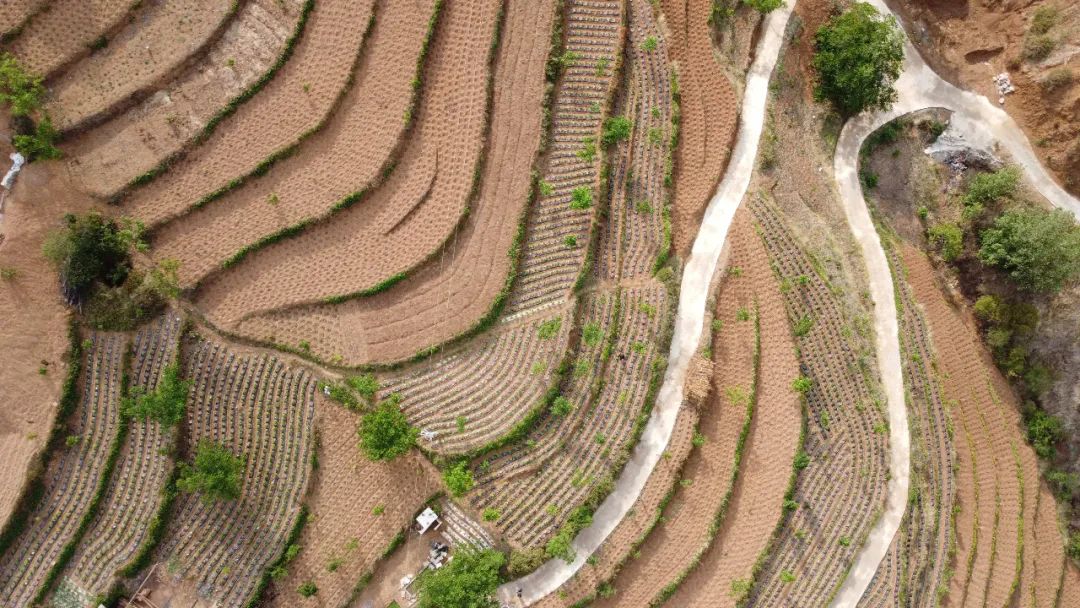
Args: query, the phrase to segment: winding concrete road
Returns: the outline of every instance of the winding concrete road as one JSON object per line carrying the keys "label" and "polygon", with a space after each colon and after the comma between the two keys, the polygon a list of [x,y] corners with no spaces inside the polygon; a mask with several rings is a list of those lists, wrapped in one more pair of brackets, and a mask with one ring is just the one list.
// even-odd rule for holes
{"label": "winding concrete road", "polygon": [[[903,73],[897,81],[898,100],[890,110],[862,115],[845,123],[834,156],[835,177],[850,227],[861,248],[866,266],[874,309],[877,358],[887,401],[890,430],[890,482],[886,509],[861,549],[849,574],[832,603],[837,608],[855,606],[863,596],[898,530],[906,505],[909,481],[910,444],[897,330],[897,316],[892,279],[887,261],[864,199],[858,175],[859,152],[864,141],[873,131],[897,117],[928,108],[944,108],[953,112],[952,123],[970,138],[996,141],[1024,171],[1030,184],[1054,205],[1080,216],[1080,201],[1068,194],[1053,180],[1039,161],[1024,133],[1011,117],[985,97],[959,88],[945,81],[930,68],[905,36],[905,57]],[[883,0],[869,0],[882,14],[893,14]]]}
{"label": "winding concrete road", "polygon": [[703,326],[708,288],[736,210],[744,197],[752,176],[767,107],[768,85],[782,45],[785,29],[796,0],[789,0],[788,5],[773,12],[766,18],[763,34],[757,47],[754,62],[747,75],[737,140],[728,168],[716,194],[710,201],[683,274],[678,309],[665,377],[649,420],[630,460],[622,471],[613,491],[595,511],[592,525],[581,531],[572,544],[577,559],[569,564],[559,559],[550,560],[533,573],[499,587],[498,598],[504,603],[515,606],[517,590],[521,589],[522,605],[530,605],[554,591],[573,576],[611,533],[633,505],[668,443],[683,396],[684,385],[690,361],[697,351]]}

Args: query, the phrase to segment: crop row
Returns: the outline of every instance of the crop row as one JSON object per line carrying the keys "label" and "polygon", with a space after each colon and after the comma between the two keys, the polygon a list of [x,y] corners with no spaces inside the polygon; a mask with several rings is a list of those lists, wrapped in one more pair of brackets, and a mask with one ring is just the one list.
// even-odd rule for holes
{"label": "crop row", "polygon": [[192,494],[180,497],[158,554],[173,575],[194,580],[199,594],[223,605],[239,605],[254,592],[270,563],[277,557],[300,512],[302,498],[308,483],[314,410],[314,381],[306,372],[289,370],[279,361],[269,356],[240,356],[215,343],[204,341],[190,346],[187,376],[193,380],[187,415],[187,443],[192,447],[204,440],[216,441],[244,458],[245,466],[240,497],[234,501],[207,502]]}
{"label": "crop row", "polygon": [[[174,463],[171,455],[175,433],[153,420],[129,420],[129,426],[118,464],[98,516],[92,524],[66,572],[69,584],[92,596],[107,594],[115,574],[134,557],[146,540],[152,521],[158,512]],[[171,312],[136,333],[133,344],[132,386],[152,391],[156,387],[164,367],[175,359],[182,320]]]}
{"label": "crop row", "polygon": [[[495,507],[502,515],[501,530],[510,541],[521,547],[534,547],[545,542],[590,493],[606,494],[633,446],[635,427],[643,422],[646,397],[657,365],[663,322],[667,313],[667,291],[662,285],[623,290],[618,333],[614,338],[606,368],[600,371],[605,378],[602,388],[589,401],[570,405],[585,410],[576,430],[558,436],[559,447],[540,470],[482,488],[470,498],[477,507]],[[572,374],[588,374],[592,364],[586,358],[572,364]]]}
{"label": "crop row", "polygon": [[600,165],[602,156],[600,132],[622,54],[624,2],[612,0],[572,0],[568,4],[565,34],[564,69],[552,114],[552,133],[541,196],[535,201],[522,254],[519,278],[508,307],[509,314],[537,307],[566,298],[583,264],[600,185]]}
{"label": "crop row", "polygon": [[151,3],[140,9],[138,18],[106,41],[106,45],[73,66],[50,84],[49,112],[61,132],[70,132],[91,127],[147,98],[219,39],[233,20],[240,6],[240,2],[206,2],[202,0],[175,0],[171,2]]}
{"label": "crop row", "polygon": [[126,18],[138,3],[131,0],[105,0],[98,2],[87,2],[83,0],[54,0],[48,4],[47,10],[36,12],[22,25],[7,49],[18,58],[22,66],[30,72],[47,78],[88,54],[98,40],[107,39],[116,31],[126,25]]}
{"label": "crop row", "polygon": [[[221,36],[168,82],[163,82],[152,95],[126,111],[113,114],[109,119],[91,129],[65,134],[64,152],[68,157],[68,167],[87,192],[104,199],[118,200],[134,180],[150,181],[214,131],[220,122],[265,86],[290,56],[314,8],[314,0],[260,0],[244,3]],[[236,162],[231,159],[217,159],[221,162]]]}
{"label": "crop row", "polygon": [[441,515],[444,525],[441,532],[450,542],[452,546],[457,545],[459,549],[470,547],[482,549],[491,548],[495,542],[489,532],[480,524],[474,520],[460,507],[451,500],[447,499],[442,502],[443,509]]}
{"label": "crop row", "polygon": [[[373,1],[361,6],[350,0],[322,0],[317,4],[305,4],[298,26],[276,63],[253,84],[231,100],[212,117],[190,142],[164,156],[156,166],[147,170],[117,191],[118,183],[104,190],[123,200],[127,212],[152,226],[173,218],[238,187],[253,177],[265,174],[273,164],[294,154],[302,142],[323,128],[334,114],[353,85],[370,33]],[[273,128],[266,128],[269,115],[273,117]],[[365,15],[370,16],[367,28],[361,19]]]}
{"label": "crop row", "polygon": [[47,465],[44,481],[45,498],[33,512],[23,531],[0,558],[0,601],[7,606],[25,606],[30,604],[52,573],[53,564],[68,550],[68,545],[76,536],[82,520],[97,498],[96,493],[103,480],[106,464],[121,423],[120,406],[127,341],[123,335],[96,333],[91,335],[86,346],[86,363],[82,380],[82,397],[71,420],[66,421],[66,446]]}
{"label": "crop row", "polygon": [[474,449],[505,433],[533,409],[538,407],[556,375],[556,371],[566,349],[571,327],[568,308],[550,310],[546,315],[534,315],[496,331],[471,344],[467,350],[425,364],[418,369],[383,381],[383,394],[398,393],[401,397],[401,407],[413,425],[436,434],[435,440],[426,443],[429,448],[440,453],[460,453]]}
{"label": "crop row", "polygon": [[802,374],[809,382],[804,393],[808,410],[809,427],[804,447],[812,460],[829,462],[828,467],[812,467],[800,474],[794,497],[798,507],[773,548],[754,594],[754,602],[812,605],[825,604],[847,572],[848,565],[884,503],[887,480],[886,444],[888,433],[869,355],[861,355],[852,337],[859,328],[850,327],[851,316],[768,203],[754,197],[749,204],[780,282],[788,314],[799,340]]}

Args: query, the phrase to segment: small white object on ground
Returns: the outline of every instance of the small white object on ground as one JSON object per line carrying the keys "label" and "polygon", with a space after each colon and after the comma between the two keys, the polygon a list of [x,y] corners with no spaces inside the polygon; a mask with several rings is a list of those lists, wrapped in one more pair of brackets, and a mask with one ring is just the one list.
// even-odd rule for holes
{"label": "small white object on ground", "polygon": [[13,162],[13,164],[2,180],[0,180],[0,185],[5,189],[10,189],[14,182],[16,175],[18,174],[25,163],[25,158],[20,152],[13,152],[10,156],[10,158]]}

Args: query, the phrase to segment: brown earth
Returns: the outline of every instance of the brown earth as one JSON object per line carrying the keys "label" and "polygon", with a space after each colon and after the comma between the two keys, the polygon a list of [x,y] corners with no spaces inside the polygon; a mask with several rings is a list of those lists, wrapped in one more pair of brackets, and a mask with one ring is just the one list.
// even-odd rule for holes
{"label": "brown earth", "polygon": [[800,374],[796,350],[778,283],[769,267],[767,254],[749,222],[749,210],[739,210],[733,229],[743,233],[749,255],[733,262],[741,266],[743,279],[753,281],[760,326],[760,359],[755,409],[740,471],[723,524],[701,563],[670,600],[672,606],[735,606],[740,594],[733,591],[733,581],[750,581],[756,561],[766,548],[782,512],[782,506],[792,475],[792,464],[799,444],[802,425],[801,403],[797,394],[791,388],[791,381]]}
{"label": "brown earth", "polygon": [[[43,447],[51,429],[66,367],[63,356],[67,349],[67,311],[61,300],[55,272],[41,254],[41,245],[47,232],[59,226],[60,217],[66,212],[78,212],[89,208],[89,201],[82,197],[63,179],[60,165],[54,161],[26,165],[9,193],[0,188],[0,197],[5,197],[0,213],[0,269],[13,269],[17,273],[13,279],[0,279],[0,383],[4,406],[0,412],[0,459],[6,467],[0,490],[0,522],[5,522],[21,492],[27,472],[35,466],[35,457]],[[0,123],[0,156],[5,173],[9,165],[5,114]]]}
{"label": "brown earth", "polygon": [[45,5],[48,0],[8,0],[0,9],[0,36],[3,36],[16,29]]}
{"label": "brown earth", "polygon": [[[132,191],[123,201],[124,212],[152,226],[184,212],[197,201],[226,186],[231,180],[249,173],[263,160],[296,142],[321,124],[338,104],[342,91],[353,74],[369,18],[357,9],[362,7],[352,0],[324,0],[317,3],[290,59],[265,88],[219,125],[210,137],[171,165],[169,171],[146,186]],[[127,171],[122,174],[89,188],[102,196],[110,196],[132,177]],[[403,56],[389,73],[407,69],[408,58]],[[153,163],[140,164],[131,174],[150,167]]]}
{"label": "brown earth", "polygon": [[[497,26],[499,3],[492,0],[472,5],[445,4],[429,56],[415,131],[410,132],[405,152],[389,179],[370,196],[334,216],[334,221],[313,226],[298,235],[252,253],[235,266],[213,277],[196,295],[195,302],[215,325],[233,328],[248,314],[283,306],[317,302],[329,297],[371,288],[391,276],[408,270],[436,251],[447,237],[452,235],[467,208],[484,141],[488,99],[489,56],[492,52],[492,37]],[[338,199],[316,199],[328,207]],[[212,214],[220,206],[211,204],[206,210]]]}
{"label": "brown earth", "polygon": [[[68,159],[68,167],[83,189],[92,195],[104,198],[111,196],[138,175],[155,167],[166,158],[179,152],[195,138],[214,114],[265,74],[281,54],[301,15],[302,0],[256,0],[245,4],[219,39],[178,76],[139,104],[90,130],[66,136],[62,147]],[[316,20],[313,14],[307,26],[313,27]],[[347,20],[334,21],[344,27]],[[315,13],[325,9],[321,3]]]}
{"label": "brown earth", "polygon": [[[943,2],[935,0],[904,0],[895,4],[921,53],[944,77],[961,86],[985,95],[996,104],[999,94],[991,78],[998,73],[1009,72],[1017,91],[1007,97],[1003,107],[1022,127],[1033,144],[1037,155],[1066,188],[1075,194],[1080,192],[1080,86],[1068,83],[1048,93],[1040,84],[1053,70],[1063,69],[1071,72],[1073,84],[1080,78],[1080,6],[1070,0],[1009,0],[994,2]],[[1056,8],[1060,15],[1047,35],[1055,41],[1055,47],[1045,59],[1036,62],[1024,58],[1025,42],[1036,35],[1030,32],[1032,17],[1042,7]]]}
{"label": "brown earth", "polygon": [[92,45],[103,37],[109,37],[119,29],[126,26],[128,17],[137,3],[132,0],[53,0],[46,9],[34,15],[15,39],[9,44],[3,45],[3,50],[11,52],[29,72],[46,78],[90,53]]}
{"label": "brown earth", "polygon": [[[416,451],[389,462],[371,462],[357,448],[356,428],[360,417],[321,397],[316,399],[316,413],[320,439],[319,464],[308,501],[311,517],[298,543],[303,548],[288,568],[289,575],[273,584],[270,606],[342,606],[347,604],[353,589],[366,573],[371,572],[382,554],[399,531],[411,524],[411,519],[428,498],[440,490],[442,486],[437,473]],[[317,595],[304,600],[294,590],[305,581],[315,581],[319,591]],[[334,572],[329,572],[328,563],[341,560]]]}
{"label": "brown earth", "polygon": [[[1044,507],[1036,511],[1025,504],[1029,501],[1053,505],[1053,495],[1040,481],[1038,464],[1029,446],[1024,442],[1017,402],[983,346],[970,313],[955,308],[935,284],[933,270],[926,257],[911,246],[903,246],[902,256],[914,294],[926,311],[946,395],[953,401],[952,412],[958,433],[958,488],[957,547],[954,577],[949,590],[949,605],[1004,604],[1020,589],[1038,605],[1051,605],[1057,596],[1063,562],[1063,542],[1055,511]],[[1035,546],[1020,545],[1020,537],[1030,526]],[[1032,559],[1024,560],[1023,551],[1033,551]],[[967,559],[973,559],[971,573],[966,572]]]}
{"label": "brown earth", "polygon": [[[391,3],[387,10],[377,13],[370,40],[365,42],[359,80],[347,93],[338,112],[319,133],[304,142],[296,154],[278,164],[265,176],[248,183],[201,208],[179,216],[155,230],[152,240],[155,257],[180,260],[181,285],[191,285],[219,268],[225,260],[245,246],[282,229],[313,218],[325,217],[335,203],[352,194],[372,187],[398,149],[398,144],[408,129],[401,116],[408,111],[417,57],[421,52],[430,11],[411,3]],[[359,251],[352,256],[365,262],[365,267],[377,272],[378,264]],[[340,232],[316,237],[345,245]],[[338,215],[331,224],[321,227],[321,233],[348,218]],[[359,204],[367,207],[374,201],[364,201]],[[325,253],[341,253],[335,248]],[[293,247],[288,255],[296,255]]]}
{"label": "brown earth", "polygon": [[165,2],[149,2],[138,14],[136,26],[125,28],[109,40],[107,46],[93,53],[50,83],[50,99],[46,106],[57,128],[63,132],[100,122],[111,114],[128,107],[177,73],[191,58],[196,57],[223,32],[239,4],[217,0],[172,0]]}
{"label": "brown earth", "polygon": [[677,66],[681,98],[680,140],[675,156],[675,191],[672,207],[673,241],[675,253],[686,257],[708,201],[712,196],[724,172],[737,127],[738,99],[731,82],[714,54],[710,29],[708,22],[713,3],[709,0],[663,0],[661,4],[670,36],[670,53]]}
{"label": "brown earth", "polygon": [[438,255],[385,293],[336,305],[311,306],[252,316],[238,325],[240,333],[260,339],[274,336],[281,340],[309,339],[315,354],[328,359],[337,353],[350,365],[403,359],[430,345],[441,343],[466,330],[488,311],[495,296],[503,288],[511,259],[507,256],[532,188],[530,171],[542,133],[543,72],[554,14],[553,3],[509,1],[496,70],[488,149],[478,197],[471,204],[467,221]]}
{"label": "brown earth", "polygon": [[[706,440],[687,460],[680,476],[690,484],[679,489],[664,512],[665,521],[651,533],[639,550],[640,557],[627,563],[614,580],[616,592],[613,597],[597,601],[594,606],[647,606],[670,583],[678,578],[691,564],[699,552],[707,550],[709,538],[706,534],[730,496],[740,464],[736,462],[739,437],[750,416],[749,401],[754,399],[756,330],[753,319],[737,320],[739,310],[753,311],[756,279],[767,277],[770,271],[765,263],[765,273],[750,271],[738,277],[730,273],[722,282],[717,298],[716,316],[723,324],[720,331],[712,335],[714,373],[710,395],[701,408],[698,430]],[[749,244],[754,234],[744,215],[741,231],[733,227],[731,267],[751,263]]]}

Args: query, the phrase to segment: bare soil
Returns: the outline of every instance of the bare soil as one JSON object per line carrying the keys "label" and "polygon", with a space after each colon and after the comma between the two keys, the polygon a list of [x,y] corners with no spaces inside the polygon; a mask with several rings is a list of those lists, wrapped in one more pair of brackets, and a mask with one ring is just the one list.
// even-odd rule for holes
{"label": "bare soil", "polygon": [[[227,185],[231,180],[250,173],[261,162],[276,152],[293,144],[322,123],[337,104],[357,62],[369,15],[360,10],[364,6],[348,0],[325,0],[317,3],[291,58],[267,86],[217,127],[212,136],[171,165],[168,172],[144,187],[135,190],[123,200],[124,213],[142,219],[149,227],[184,212],[197,201]],[[96,188],[102,194],[110,194],[125,182],[113,179]],[[398,70],[409,60],[401,56]]]}
{"label": "bare soil", "polygon": [[554,12],[552,3],[510,1],[506,7],[506,21],[495,69],[495,82],[488,147],[478,196],[471,202],[468,220],[439,253],[388,292],[339,304],[311,306],[251,316],[238,325],[239,332],[262,340],[274,335],[279,341],[309,339],[316,354],[328,358],[338,353],[350,365],[403,359],[430,345],[441,343],[466,330],[491,308],[492,300],[504,286],[511,261],[507,255],[530,195],[531,181],[530,169],[541,137],[541,104],[544,92],[543,74]]}
{"label": "bare soil", "polygon": [[[40,252],[46,232],[59,227],[60,217],[66,212],[79,212],[90,208],[90,201],[79,195],[64,178],[60,165],[54,161],[25,165],[12,191],[6,193],[0,220],[0,268],[15,270],[15,278],[0,280],[0,384],[4,405],[0,413],[0,456],[6,469],[0,489],[0,521],[6,521],[22,489],[28,470],[36,466],[34,458],[43,447],[53,424],[61,384],[67,372],[63,356],[68,347],[67,330],[68,313],[61,300],[56,274]],[[5,173],[10,164],[6,132],[0,132],[0,157]],[[7,125],[6,115],[0,124]]]}
{"label": "bare soil", "polygon": [[[1024,129],[1042,161],[1071,193],[1080,193],[1080,89],[1076,83],[1080,78],[1080,6],[1069,0],[1047,0],[949,3],[932,0],[907,0],[893,3],[900,11],[917,47],[940,74],[957,84],[985,95],[996,104],[1000,95],[991,79],[997,73],[1008,72],[1017,90],[1014,94],[1006,96],[1003,107]],[[1040,35],[1030,31],[1034,12],[1047,8],[1057,9],[1058,16],[1046,35],[1054,44],[1048,56],[1036,61],[1025,59],[1024,52],[1026,42]],[[1055,69],[1072,72],[1072,82],[1047,92],[1040,83]]]}
{"label": "bare soil", "polygon": [[[371,462],[358,450],[356,430],[360,417],[321,397],[316,400],[317,426],[320,438],[319,463],[313,490],[308,500],[311,516],[298,544],[304,547],[289,567],[289,575],[273,584],[271,606],[344,606],[362,577],[374,569],[379,558],[397,533],[412,523],[412,518],[427,499],[441,489],[441,482],[436,471],[416,452],[389,462]],[[296,592],[297,585],[314,580],[319,590],[317,595],[304,600]],[[333,561],[338,564],[332,573],[329,567]]]}
{"label": "bare soil", "polygon": [[7,34],[18,27],[22,24],[45,4],[47,0],[8,0],[0,9],[0,36]]}
{"label": "bare soil", "polygon": [[737,127],[738,100],[735,89],[725,70],[714,54],[709,18],[713,3],[709,0],[664,0],[661,4],[670,35],[670,53],[677,65],[681,99],[680,141],[675,156],[675,191],[672,207],[673,241],[675,252],[684,257],[688,252],[707,203],[718,185],[727,163]]}
{"label": "bare soil", "polygon": [[792,467],[802,428],[801,404],[797,393],[791,389],[791,382],[800,372],[796,349],[779,285],[768,264],[768,256],[749,221],[749,210],[741,209],[731,229],[737,230],[746,244],[747,254],[732,261],[741,267],[743,280],[753,281],[760,328],[760,358],[755,410],[739,473],[726,517],[715,539],[701,563],[670,600],[672,606],[735,606],[740,594],[733,591],[733,581],[751,581],[755,563],[766,547],[781,515],[783,502],[792,474]]}
{"label": "bare soil", "polygon": [[[354,193],[372,188],[395,153],[408,125],[401,118],[409,109],[414,74],[430,12],[409,3],[395,3],[377,15],[371,39],[366,42],[359,80],[342,101],[340,110],[322,131],[303,143],[295,155],[280,163],[265,176],[251,182],[204,207],[178,217],[154,231],[153,244],[155,257],[178,259],[181,263],[181,283],[188,286],[220,267],[226,259],[244,247],[279,230],[313,218],[326,217],[335,203]],[[350,256],[377,274],[380,264],[354,250]],[[317,237],[344,245],[343,232]],[[332,224],[320,227],[323,233],[348,216],[337,216]],[[326,253],[342,253],[333,248]],[[370,200],[359,203],[367,208]]]}
{"label": "bare soil", "polygon": [[[284,50],[286,40],[291,36],[301,15],[302,0],[252,0],[244,5],[219,39],[187,69],[136,106],[89,130],[67,136],[63,146],[69,169],[78,180],[81,188],[94,196],[108,199],[137,176],[153,168],[191,143],[214,114],[263,76]],[[317,16],[326,8],[320,3],[309,19],[308,27],[314,29],[319,20]],[[334,20],[343,29],[348,21]],[[218,160],[226,164],[233,161],[227,158]],[[184,165],[178,164],[173,169],[178,170]]]}
{"label": "bare soil", "polygon": [[[390,277],[409,270],[437,250],[454,231],[468,205],[477,166],[481,158],[488,101],[489,52],[498,17],[498,3],[492,1],[473,5],[445,4],[429,55],[422,98],[405,152],[389,179],[370,196],[334,215],[334,221],[313,226],[297,236],[256,251],[235,266],[213,277],[197,295],[194,302],[219,326],[234,327],[247,314],[284,306],[317,302],[328,297],[369,289]],[[319,181],[317,175],[304,177],[312,180],[304,198],[328,208],[340,198],[315,198],[312,191]],[[331,163],[330,186],[335,183],[337,166]],[[270,208],[265,217],[276,212],[264,197],[259,204]],[[289,204],[293,191],[280,198],[282,207]],[[356,150],[326,152],[355,156]],[[387,118],[400,126],[401,114]],[[222,206],[214,204],[205,208],[210,214]],[[241,225],[232,225],[232,231],[241,232]],[[353,182],[359,191],[366,184]],[[425,28],[417,34],[422,40]]]}
{"label": "bare soil", "polygon": [[56,0],[49,3],[47,9],[35,14],[15,39],[3,49],[12,53],[29,72],[48,78],[58,71],[90,53],[92,47],[96,42],[113,34],[117,30],[124,27],[135,3],[131,0]]}
{"label": "bare soil", "polygon": [[92,122],[99,122],[111,113],[130,105],[133,100],[146,95],[157,85],[164,82],[219,36],[230,19],[237,4],[212,0],[159,0],[150,2],[139,10],[133,23],[108,41],[107,45],[74,66],[50,84],[50,99],[47,107],[57,128],[62,131],[80,128]]}

